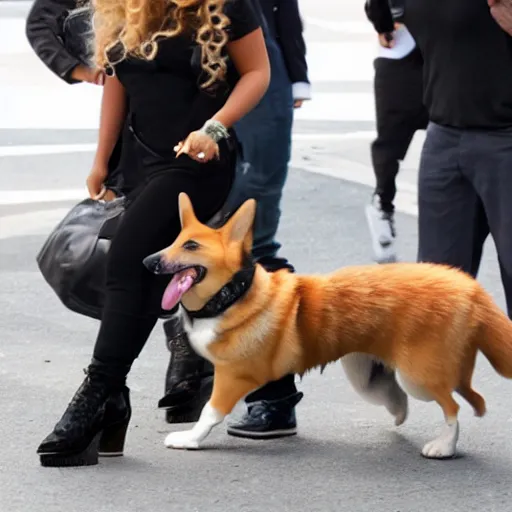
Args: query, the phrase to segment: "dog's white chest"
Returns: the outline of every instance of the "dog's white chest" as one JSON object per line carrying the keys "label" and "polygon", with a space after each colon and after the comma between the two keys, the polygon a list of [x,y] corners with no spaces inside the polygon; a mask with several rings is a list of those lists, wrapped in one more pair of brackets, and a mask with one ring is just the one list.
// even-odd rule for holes
{"label": "dog's white chest", "polygon": [[195,319],[193,323],[185,322],[185,329],[189,338],[190,343],[194,350],[203,357],[211,361],[212,359],[211,355],[209,351],[209,347],[217,338],[217,334],[216,329],[220,320],[216,318],[210,319]]}

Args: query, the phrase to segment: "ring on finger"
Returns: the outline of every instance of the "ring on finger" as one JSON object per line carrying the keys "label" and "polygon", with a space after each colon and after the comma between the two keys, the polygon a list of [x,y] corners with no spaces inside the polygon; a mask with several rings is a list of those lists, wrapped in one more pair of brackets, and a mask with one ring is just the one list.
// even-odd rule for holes
{"label": "ring on finger", "polygon": [[204,152],[200,152],[197,154],[197,158],[201,160],[203,160],[205,158],[205,154]]}

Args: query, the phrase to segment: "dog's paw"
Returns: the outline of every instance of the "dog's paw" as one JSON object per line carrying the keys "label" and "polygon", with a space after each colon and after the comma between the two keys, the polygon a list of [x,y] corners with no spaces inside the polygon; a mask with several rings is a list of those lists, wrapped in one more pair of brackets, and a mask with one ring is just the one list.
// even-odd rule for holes
{"label": "dog's paw", "polygon": [[195,450],[199,449],[199,443],[195,435],[190,431],[183,431],[179,432],[175,432],[168,434],[165,439],[164,443],[167,448],[178,449]]}
{"label": "dog's paw", "polygon": [[424,446],[421,453],[424,457],[432,459],[445,459],[454,457],[456,452],[456,447],[459,435],[459,424],[457,422],[451,424],[445,425],[441,434],[439,437],[428,443]]}
{"label": "dog's paw", "polygon": [[445,459],[454,457],[455,453],[455,448],[452,444],[448,443],[443,439],[437,439],[428,443],[423,447],[422,451],[422,455],[427,458],[434,459]]}

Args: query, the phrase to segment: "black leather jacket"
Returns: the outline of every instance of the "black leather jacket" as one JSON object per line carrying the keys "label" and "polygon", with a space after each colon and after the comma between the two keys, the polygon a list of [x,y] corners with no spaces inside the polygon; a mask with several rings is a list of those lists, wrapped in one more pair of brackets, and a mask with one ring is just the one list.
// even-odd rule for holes
{"label": "black leather jacket", "polygon": [[291,83],[309,83],[308,72],[308,68],[306,58],[306,47],[303,35],[303,25],[298,4],[298,0],[258,0],[266,20],[271,35],[279,44],[281,48]]}
{"label": "black leather jacket", "polygon": [[71,74],[74,68],[81,63],[79,59],[72,55],[65,47],[62,40],[61,31],[61,22],[67,11],[76,7],[76,0],[35,0],[30,11],[26,21],[26,35],[30,45],[43,63],[54,73],[69,84],[79,83],[71,78]]}

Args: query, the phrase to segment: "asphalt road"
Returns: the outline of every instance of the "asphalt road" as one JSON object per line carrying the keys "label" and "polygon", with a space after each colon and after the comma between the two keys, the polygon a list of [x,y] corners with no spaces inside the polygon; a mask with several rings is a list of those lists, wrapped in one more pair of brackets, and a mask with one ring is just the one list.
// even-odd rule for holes
{"label": "asphalt road", "polygon": [[[94,143],[96,134],[86,117],[65,118],[65,111],[73,95],[62,88],[62,104],[51,120],[46,118],[44,94],[50,94],[55,83],[45,69],[38,66],[20,40],[19,27],[27,7],[24,2],[0,2],[0,29],[16,34],[8,49],[0,38],[0,108],[31,101],[29,96],[37,86],[41,108],[30,117],[18,109],[0,116],[0,435],[0,512],[126,512],[333,511],[362,512],[472,511],[487,512],[511,510],[512,447],[510,443],[512,400],[509,384],[495,374],[484,359],[479,361],[474,382],[488,402],[488,415],[482,419],[474,418],[468,405],[462,402],[460,458],[441,462],[424,460],[419,453],[423,444],[435,436],[443,421],[437,405],[411,401],[410,419],[397,430],[385,411],[365,403],[350,389],[339,365],[306,376],[299,386],[306,396],[298,406],[299,436],[285,440],[251,441],[228,437],[219,426],[200,452],[171,451],[162,446],[164,437],[172,429],[156,408],[168,359],[159,325],[129,377],[134,411],[125,456],[90,468],[42,469],[35,453],[38,443],[50,431],[83,378],[82,370],[88,363],[98,323],[66,311],[38,273],[34,258],[50,229],[77,200],[93,155],[84,145]],[[371,62],[363,64],[374,39],[365,30],[359,7],[334,5],[330,0],[303,0],[317,105],[298,114],[293,164],[284,199],[282,224],[279,235],[285,255],[303,272],[325,272],[341,266],[371,262],[371,251],[363,209],[371,194],[368,146],[373,128],[371,96]],[[421,142],[420,134],[409,154],[402,173],[397,223],[401,259],[414,261],[417,242],[414,191],[418,153]],[[504,306],[494,248],[489,243],[479,279]],[[360,62],[360,66],[340,71],[334,62],[331,76],[326,76],[319,45],[330,45],[344,57]],[[342,107],[358,100],[367,110]],[[330,116],[322,102],[340,110]]]}

